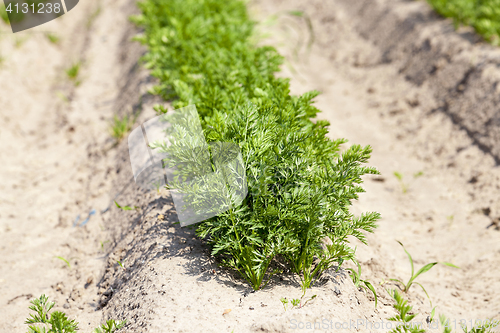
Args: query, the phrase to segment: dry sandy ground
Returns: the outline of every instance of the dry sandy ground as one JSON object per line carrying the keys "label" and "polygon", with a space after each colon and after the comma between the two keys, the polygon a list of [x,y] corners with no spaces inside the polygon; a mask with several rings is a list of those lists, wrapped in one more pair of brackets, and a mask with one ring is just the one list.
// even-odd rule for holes
{"label": "dry sandy ground", "polygon": [[[97,281],[104,274],[105,250],[108,245],[105,222],[100,212],[109,205],[113,175],[115,150],[109,132],[112,115],[117,112],[115,99],[120,88],[120,52],[124,34],[128,26],[127,17],[132,4],[122,1],[83,1],[73,10],[61,18],[28,31],[13,35],[7,25],[1,24],[0,51],[4,59],[0,68],[0,107],[1,137],[0,154],[0,332],[24,332],[27,328],[23,321],[28,317],[29,300],[44,293],[57,303],[56,309],[65,311],[73,318],[77,318],[83,331],[89,331],[101,321],[102,313],[98,312]],[[68,78],[65,71],[78,61],[82,64],[77,84]],[[96,212],[83,227],[72,227],[79,215],[81,224],[93,208]],[[60,37],[60,42],[53,45],[45,35],[50,32]],[[70,268],[65,263],[58,256],[70,261]]]}
{"label": "dry sandy ground", "polygon": [[[453,32],[450,23],[434,16],[423,2],[369,0],[303,1],[255,1],[250,5],[253,16],[269,23],[260,25],[261,31],[272,36],[261,43],[273,43],[288,59],[282,75],[290,76],[293,94],[315,89],[324,92],[316,99],[322,118],[331,121],[331,138],[346,137],[351,143],[370,144],[375,149],[370,164],[376,166],[383,175],[366,179],[366,191],[353,208],[355,212],[378,211],[384,216],[377,231],[368,237],[368,246],[357,244],[363,278],[373,282],[379,295],[379,305],[375,310],[373,296],[355,288],[346,272],[328,274],[323,284],[312,288],[307,295],[318,297],[301,309],[284,310],[279,298],[300,298],[300,289],[293,276],[273,280],[265,290],[253,293],[247,285],[231,273],[218,268],[192,230],[178,227],[168,193],[143,193],[132,181],[126,141],[114,148],[108,132],[111,115],[141,111],[135,126],[153,116],[152,105],[158,101],[144,93],[153,81],[135,63],[144,49],[128,41],[135,32],[125,19],[134,9],[132,0],[106,0],[82,3],[66,16],[18,37],[27,38],[21,46],[12,35],[1,33],[0,51],[6,59],[0,69],[1,172],[0,223],[0,332],[23,332],[29,299],[45,292],[60,308],[81,322],[82,331],[89,331],[105,318],[128,319],[127,332],[252,332],[337,331],[340,323],[346,331],[374,331],[393,314],[392,302],[383,288],[396,288],[389,278],[408,280],[410,268],[406,255],[396,240],[403,242],[419,267],[432,261],[447,261],[459,266],[460,270],[439,265],[417,279],[428,292],[437,313],[446,315],[460,332],[458,321],[493,318],[500,319],[500,233],[495,223],[500,215],[497,195],[500,184],[496,139],[495,94],[500,75],[493,59],[500,59],[498,50],[482,44],[469,31]],[[423,323],[432,309],[424,293],[415,284],[407,295]],[[310,52],[304,46],[309,32],[304,20],[283,13],[295,9],[304,10],[313,22],[315,42]],[[82,60],[81,84],[75,87],[63,71],[77,60]],[[123,205],[140,206],[140,211],[122,211],[113,206],[101,214],[114,196]],[[71,227],[78,214],[83,221],[91,209],[98,211],[84,227]],[[40,31],[53,31],[61,36],[61,45],[52,45]],[[318,321],[322,329],[297,329]],[[401,172],[407,192],[392,173]],[[70,259],[71,269],[54,256]]]}

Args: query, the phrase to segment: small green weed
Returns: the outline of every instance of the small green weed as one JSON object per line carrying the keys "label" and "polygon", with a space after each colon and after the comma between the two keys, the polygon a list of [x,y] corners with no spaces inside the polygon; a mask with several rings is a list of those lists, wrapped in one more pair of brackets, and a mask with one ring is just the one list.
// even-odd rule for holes
{"label": "small green weed", "polygon": [[397,290],[391,290],[393,291],[388,293],[393,297],[396,302],[393,306],[396,311],[398,312],[396,316],[387,319],[390,321],[393,321],[399,323],[396,327],[389,332],[393,333],[425,333],[425,330],[418,324],[410,322],[418,315],[411,313],[413,307],[409,305],[407,300],[405,300]]}
{"label": "small green weed", "polygon": [[497,327],[500,323],[499,321],[496,321],[488,320],[484,323],[480,322],[482,323],[477,324],[474,326],[469,330],[468,330],[466,325],[462,323],[461,327],[464,333],[489,333],[493,332],[493,328]]}
{"label": "small green weed", "polygon": [[[414,281],[419,275],[428,271],[440,262],[435,262],[427,264],[420,269],[415,273],[414,270],[414,265],[413,260],[409,252],[405,248],[403,244],[399,241],[397,241],[403,248],[407,255],[409,259],[411,267],[411,276],[409,280],[405,285],[401,280],[395,279],[389,279],[399,283],[403,286],[403,292],[408,292],[413,283],[419,285],[425,293],[430,301],[430,297],[424,287],[419,283]],[[440,263],[450,267],[460,268],[452,264],[445,262]],[[432,308],[432,301],[431,306]]]}
{"label": "small green weed", "polygon": [[95,328],[94,332],[97,333],[112,333],[119,329],[123,328],[126,324],[126,320],[117,322],[115,320],[111,319],[107,320],[105,324],[101,324],[101,326],[97,328]]}
{"label": "small green weed", "polygon": [[440,320],[441,326],[443,326],[443,333],[451,333],[452,331],[450,326],[449,325],[449,321],[442,313],[439,318]]}
{"label": "small green weed", "polygon": [[121,261],[117,261],[117,262],[121,268],[123,268],[125,270],[127,269],[124,267],[124,263],[125,259],[123,262],[123,264]]}
{"label": "small green weed", "polygon": [[[48,297],[43,294],[37,299],[30,301],[32,305],[28,308],[36,313],[31,315],[24,323],[29,325],[28,333],[73,333],[79,330],[76,320],[68,318],[66,314],[60,311],[55,311],[49,314],[49,313],[56,303],[48,301]],[[95,333],[112,333],[121,328],[126,324],[126,321],[115,322],[115,320],[108,320],[107,322],[94,330]]]}
{"label": "small green weed", "polygon": [[[409,188],[409,184],[406,184],[403,180],[403,175],[400,173],[396,171],[395,170],[394,175],[398,180],[402,188],[403,193],[407,193],[407,192]],[[424,174],[423,173],[421,170],[413,175],[413,178],[416,179],[419,177],[420,177]]]}
{"label": "small green weed", "polygon": [[53,44],[58,44],[60,41],[60,37],[53,33],[47,33],[46,36],[50,43],[51,42]]}
{"label": "small green weed", "polygon": [[77,80],[80,72],[81,66],[81,62],[79,61],[77,62],[76,62],[70,67],[65,71],[69,79],[75,82],[75,85],[79,85],[80,81]]}
{"label": "small green weed", "polygon": [[71,268],[70,262],[68,260],[61,256],[56,256],[53,258],[56,258],[61,260],[69,267],[67,268]]}
{"label": "small green weed", "polygon": [[104,241],[100,241],[100,246],[102,251],[104,251],[104,248],[105,244],[111,242],[108,240]]}
{"label": "small green weed", "polygon": [[361,266],[357,260],[353,259],[350,259],[357,265],[358,269],[357,271],[351,268],[345,268],[351,273],[351,277],[356,288],[364,288],[365,290],[369,290],[373,293],[375,300],[375,309],[377,306],[378,299],[377,294],[373,286],[369,281],[361,279]]}
{"label": "small green weed", "polygon": [[396,171],[395,170],[394,175],[398,180],[399,181],[402,188],[403,193],[407,193],[408,188],[406,184],[403,181],[403,175],[400,173]]}
{"label": "small green weed", "polygon": [[[397,315],[387,320],[397,322],[396,327],[389,332],[392,333],[425,333],[426,331],[423,327],[423,323],[417,322],[412,322],[412,320],[419,314],[412,311],[413,307],[409,305],[407,300],[403,298],[401,294],[396,290],[391,291],[387,290],[389,294],[396,302],[393,306],[397,313]],[[492,333],[492,329],[499,325],[499,321],[486,320],[486,322],[478,321],[469,331],[465,323],[465,319],[459,322],[464,333]],[[456,321],[454,325],[450,325],[450,320],[446,318],[442,313],[439,317],[439,321],[444,333],[452,333],[452,326],[456,326]],[[426,320],[428,324],[434,322],[435,311],[436,307],[431,310],[431,314]]]}
{"label": "small green weed", "polygon": [[9,20],[8,15],[6,11],[5,7],[3,3],[1,3],[0,6],[0,17],[5,24],[9,24],[10,23]]}
{"label": "small green weed", "polygon": [[282,298],[280,299],[284,307],[285,311],[288,309],[288,305],[290,304],[292,309],[300,304],[300,299],[293,299],[289,301],[287,298]]}
{"label": "small green weed", "polygon": [[294,307],[300,308],[304,307],[307,303],[311,301],[317,297],[317,295],[313,295],[302,304],[302,303],[304,296],[303,294],[301,298],[295,298],[290,300],[290,301],[286,298],[281,298],[280,300],[282,303],[286,312],[287,308],[288,310],[289,304],[291,307],[290,309],[296,308]]}
{"label": "small green weed", "polygon": [[[474,326],[470,320],[470,322],[472,327],[468,330],[465,319],[460,322],[461,329],[465,333],[493,333],[493,328],[497,327],[500,323],[499,321],[490,320],[482,321],[477,321]],[[441,326],[443,327],[443,333],[452,333],[452,326],[456,326],[456,322],[452,325],[450,324],[450,320],[441,314],[439,318]]]}
{"label": "small green weed", "polygon": [[126,211],[135,210],[140,210],[140,207],[134,206],[133,207],[127,206],[123,206],[119,205],[115,200],[114,202],[117,207],[118,208]]}
{"label": "small green weed", "polygon": [[60,91],[56,91],[56,94],[59,99],[65,103],[69,103],[69,99],[64,93]]}
{"label": "small green weed", "polygon": [[113,119],[113,123],[111,127],[111,133],[112,137],[118,142],[121,141],[130,130],[132,126],[135,121],[133,118],[126,115],[121,119],[117,116],[115,115]]}

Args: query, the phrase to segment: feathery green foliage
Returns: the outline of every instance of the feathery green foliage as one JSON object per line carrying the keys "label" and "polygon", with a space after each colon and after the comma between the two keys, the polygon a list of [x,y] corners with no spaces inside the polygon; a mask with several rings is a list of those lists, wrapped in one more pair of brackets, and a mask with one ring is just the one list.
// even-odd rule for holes
{"label": "feathery green foliage", "polygon": [[493,328],[497,327],[500,323],[499,321],[495,320],[488,320],[484,322],[482,322],[472,327],[471,326],[470,331],[465,324],[461,325],[461,327],[464,333],[491,333],[493,332]]}
{"label": "feathery green foliage", "polygon": [[[49,317],[49,311],[54,307],[55,303],[53,302],[48,302],[48,297],[41,295],[39,299],[35,299],[30,302],[33,305],[28,308],[36,313],[34,314],[30,314],[30,317],[26,320],[25,324],[29,324],[29,333],[70,333],[78,331],[78,323],[74,320],[68,319],[65,313],[58,311],[52,312]],[[38,326],[33,324],[44,324],[44,326]],[[49,326],[49,330],[46,332],[46,326]]]}
{"label": "feathery green foliage", "polygon": [[2,4],[4,3],[0,4],[0,17],[4,23],[9,24],[9,20],[7,12],[6,12],[4,4]]}
{"label": "feathery green foliage", "polygon": [[[248,18],[245,2],[236,0],[146,0],[139,3],[142,14],[132,19],[146,31],[138,40],[148,46],[149,51],[142,60],[160,82],[151,91],[167,100],[172,100],[176,109],[195,103],[208,142],[225,142],[237,144],[241,150],[248,183],[248,194],[243,203],[198,225],[196,233],[212,246],[212,254],[219,256],[223,264],[238,271],[256,290],[265,286],[270,276],[280,271],[269,267],[276,257],[284,258],[289,268],[300,276],[303,289],[310,287],[328,268],[352,258],[354,252],[348,245],[348,237],[353,236],[365,242],[364,232],[373,232],[379,213],[367,213],[355,218],[349,211],[349,207],[363,189],[361,175],[378,173],[377,169],[361,166],[369,160],[371,148],[355,145],[340,152],[340,146],[347,141],[343,139],[331,141],[327,137],[329,123],[325,121],[311,121],[319,111],[311,103],[319,93],[315,91],[298,96],[290,96],[289,79],[274,77],[284,60],[272,46],[256,47],[251,41],[254,23]],[[323,250],[321,241],[328,237],[333,242]],[[167,112],[163,107],[157,106],[157,113]]]}
{"label": "feathery green foliage", "polygon": [[410,322],[418,315],[414,313],[412,315],[412,306],[408,305],[408,301],[404,299],[400,293],[396,290],[392,290],[394,291],[388,293],[394,298],[396,302],[393,307],[397,311],[397,315],[388,319],[389,321],[393,321],[398,323],[396,327],[389,332],[393,333],[425,333],[425,329],[422,328],[419,324]]}
{"label": "feathery green foliage", "polygon": [[123,328],[126,324],[126,320],[117,322],[115,320],[111,319],[107,320],[105,324],[101,324],[101,326],[97,328],[95,328],[94,332],[97,333],[112,333],[119,329]]}
{"label": "feathery green foliage", "polygon": [[474,27],[478,33],[482,35],[485,39],[495,45],[500,45],[500,0],[427,0],[434,8],[438,13],[446,17],[453,18],[456,29],[461,24],[468,25]]}
{"label": "feathery green foliage", "polygon": [[[49,313],[56,303],[52,302],[49,302],[47,296],[41,294],[40,298],[29,301],[32,305],[28,308],[36,313],[35,314],[31,314],[24,324],[29,324],[28,333],[73,333],[79,330],[78,323],[73,319],[69,319],[66,314],[60,311],[56,311]],[[106,323],[95,329],[95,333],[112,333],[125,326],[126,321],[115,322],[114,320],[108,320]]]}

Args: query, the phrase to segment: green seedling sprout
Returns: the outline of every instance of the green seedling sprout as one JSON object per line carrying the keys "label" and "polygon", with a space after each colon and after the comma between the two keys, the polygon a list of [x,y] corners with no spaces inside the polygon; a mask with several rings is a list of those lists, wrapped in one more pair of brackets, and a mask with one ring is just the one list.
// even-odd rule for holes
{"label": "green seedling sprout", "polygon": [[417,172],[413,175],[414,179],[418,178],[424,175],[423,171],[418,171],[420,172]]}
{"label": "green seedling sprout", "polygon": [[446,318],[445,315],[441,314],[439,318],[440,320],[441,325],[444,328],[443,333],[451,333],[452,331],[450,326],[449,325],[449,319]]}
{"label": "green seedling sprout", "polygon": [[134,210],[139,210],[140,208],[141,207],[133,206],[134,207],[127,206],[123,206],[119,205],[116,201],[114,201],[115,205],[120,209],[127,211]]}
{"label": "green seedling sprout", "polygon": [[47,33],[46,36],[50,43],[54,44],[58,44],[60,41],[60,37],[53,33]]}
{"label": "green seedling sprout", "polygon": [[[414,270],[414,265],[413,260],[409,252],[405,248],[403,244],[399,241],[397,241],[403,248],[407,255],[409,259],[411,267],[411,276],[409,280],[405,285],[401,280],[395,279],[389,279],[393,281],[400,283],[403,287],[403,292],[407,293],[412,285],[414,283],[420,286],[428,298],[430,302],[432,308],[432,303],[428,294],[424,287],[418,282],[414,281],[419,275],[428,271],[440,262],[436,262],[431,263],[427,264],[421,268],[415,273]],[[455,268],[460,268],[448,262],[442,262],[440,263],[447,266]]]}
{"label": "green seedling sprout", "polygon": [[113,123],[111,127],[111,136],[117,141],[115,142],[120,142],[130,130],[136,118],[132,118],[126,115],[121,119],[115,115],[113,118]]}
{"label": "green seedling sprout", "polygon": [[[125,268],[123,263],[121,261],[117,261],[117,262],[121,268],[122,267],[125,271],[127,269]],[[125,261],[124,259],[123,261]]]}
{"label": "green seedling sprout", "polygon": [[60,259],[61,260],[66,263],[66,265],[69,267],[67,268],[71,268],[70,262],[66,259],[61,256],[55,256],[54,258]]}
{"label": "green seedling sprout", "polygon": [[[409,189],[409,185],[404,182],[403,179],[403,175],[400,173],[396,171],[393,174],[398,180],[402,188],[403,193],[407,193],[408,189]],[[420,172],[416,172],[413,176],[414,179],[416,179],[424,175],[423,171],[418,171]]]}
{"label": "green seedling sprout", "polygon": [[406,184],[403,181],[403,175],[400,173],[396,171],[395,170],[394,175],[398,180],[399,181],[402,188],[403,193],[407,193],[408,188]]}
{"label": "green seedling sprout", "polygon": [[313,295],[312,297],[307,300],[304,304],[301,304],[304,296],[303,296],[300,298],[291,299],[290,301],[286,298],[281,298],[280,300],[282,303],[284,307],[284,308],[286,312],[288,304],[291,304],[291,307],[292,309],[296,307],[301,308],[305,306],[308,302],[316,298],[317,295]]}
{"label": "green seedling sprout", "polygon": [[109,242],[111,241],[107,240],[105,241],[100,241],[101,249],[103,252],[104,250],[104,245]]}
{"label": "green seedling sprout", "polygon": [[373,293],[375,300],[375,309],[377,306],[378,299],[377,294],[373,286],[369,281],[361,279],[361,266],[357,260],[353,259],[350,259],[357,265],[358,269],[357,271],[351,268],[347,268],[345,269],[351,272],[351,277],[356,288],[364,288],[365,290],[369,290]]}
{"label": "green seedling sprout", "polygon": [[285,312],[287,309],[286,305],[289,303],[287,302],[289,302],[287,298],[283,298],[283,296],[280,300],[283,305]]}
{"label": "green seedling sprout", "polygon": [[68,98],[63,92],[59,91],[56,92],[57,97],[61,99],[64,103],[69,103],[69,99]]}
{"label": "green seedling sprout", "polygon": [[[462,331],[465,333],[492,333],[494,328],[500,324],[500,322],[489,319],[483,323],[482,321],[478,321],[469,331],[467,326],[462,323],[461,324]],[[439,317],[441,326],[444,328],[443,333],[451,333],[452,331],[449,319],[445,317],[442,313]]]}
{"label": "green seedling sprout", "polygon": [[429,324],[430,323],[434,321],[435,313],[436,306],[432,308],[431,313],[428,319]]}
{"label": "green seedling sprout", "polygon": [[126,320],[116,322],[115,320],[111,319],[112,320],[107,320],[105,324],[101,324],[101,326],[97,328],[95,328],[94,333],[112,333],[119,329],[123,328],[126,324]]}
{"label": "green seedling sprout", "polygon": [[[49,313],[56,303],[52,302],[49,302],[48,297],[43,294],[37,299],[30,301],[32,305],[28,308],[36,313],[29,316],[24,323],[29,325],[28,329],[28,333],[75,333],[79,330],[77,321],[73,319],[70,320],[64,312],[56,311]],[[113,333],[117,330],[124,327],[127,321],[120,321],[116,322],[115,320],[111,319],[94,330],[95,333]]]}
{"label": "green seedling sprout", "polygon": [[469,330],[468,330],[466,325],[462,324],[461,327],[464,333],[492,333],[494,328],[500,324],[500,322],[498,321],[492,321],[491,319],[484,322],[486,323],[477,324],[474,326]]}

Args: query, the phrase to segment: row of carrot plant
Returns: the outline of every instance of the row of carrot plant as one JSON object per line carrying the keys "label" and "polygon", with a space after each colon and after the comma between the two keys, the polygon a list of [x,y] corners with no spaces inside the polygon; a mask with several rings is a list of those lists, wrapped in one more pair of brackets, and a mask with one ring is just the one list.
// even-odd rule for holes
{"label": "row of carrot plant", "polygon": [[461,24],[472,26],[480,34],[489,42],[495,45],[500,45],[500,0],[427,0],[439,14],[444,15],[442,16],[453,18],[456,29]]}
{"label": "row of carrot plant", "polygon": [[[149,48],[143,59],[144,64],[159,81],[151,92],[173,103],[174,109],[195,104],[199,113],[205,137],[208,142],[218,141],[235,143],[240,147],[245,164],[248,187],[248,194],[242,203],[224,213],[196,225],[196,231],[209,245],[222,264],[239,272],[255,290],[263,288],[273,274],[290,270],[298,275],[304,290],[312,285],[326,270],[354,257],[354,251],[347,240],[350,235],[365,241],[364,232],[373,232],[380,214],[371,211],[356,218],[349,210],[351,203],[362,191],[362,175],[379,173],[375,168],[364,166],[371,154],[371,146],[353,145],[340,152],[344,139],[331,140],[327,137],[329,122],[321,120],[313,121],[319,110],[312,105],[314,99],[319,93],[314,91],[298,96],[290,95],[289,79],[275,77],[284,59],[272,46],[255,46],[252,37],[255,23],[249,18],[244,0],[144,0],[138,4],[142,13],[132,20],[145,31],[138,39]],[[167,112],[166,108],[158,106],[157,113]]]}

